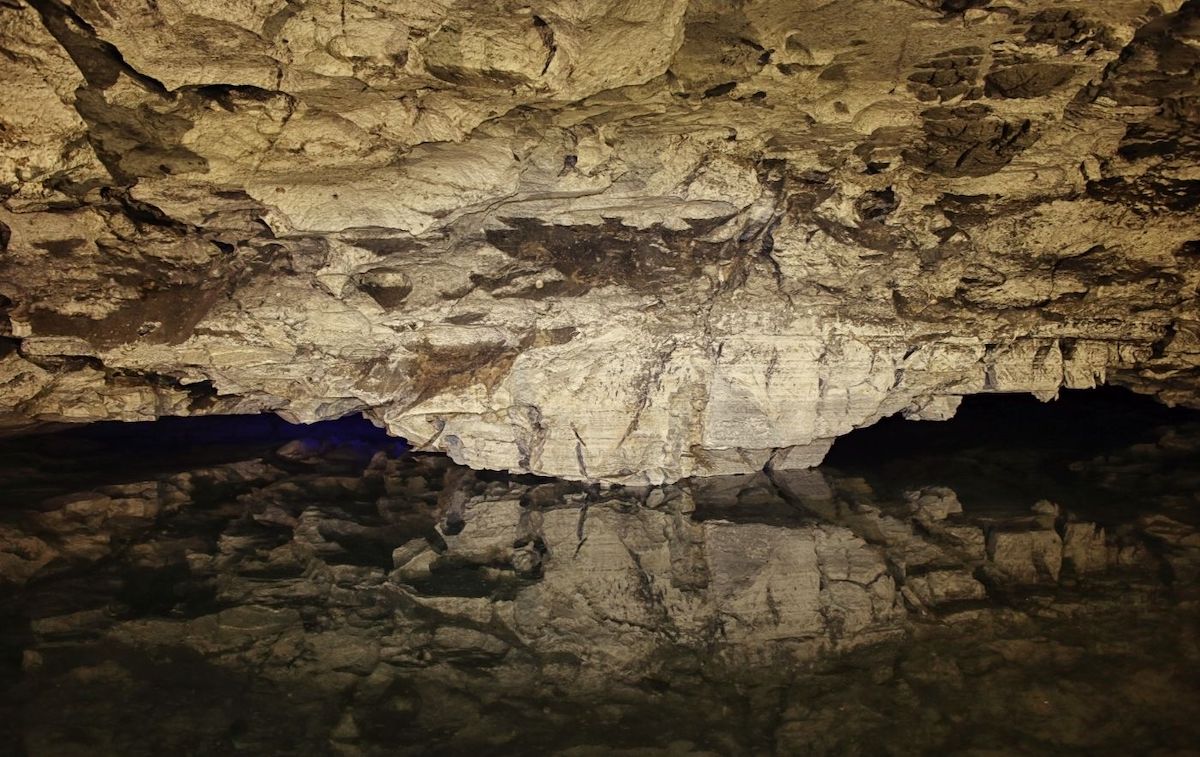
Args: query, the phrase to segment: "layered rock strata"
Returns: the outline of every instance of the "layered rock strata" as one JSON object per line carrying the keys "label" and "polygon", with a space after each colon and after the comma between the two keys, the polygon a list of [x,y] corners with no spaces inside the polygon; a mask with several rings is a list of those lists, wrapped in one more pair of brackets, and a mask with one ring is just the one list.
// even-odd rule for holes
{"label": "layered rock strata", "polygon": [[894,413],[934,420],[951,416],[961,396],[981,392],[1031,392],[1049,400],[1062,388],[1119,383],[1176,405],[1200,403],[1198,96],[1200,4],[1135,0],[1064,6],[1053,2],[780,2],[408,2],[286,2],[11,0],[0,5],[0,71],[10,90],[0,122],[0,428],[13,432],[55,423],[213,413],[273,412],[303,422],[361,412],[396,435],[472,467],[632,483],[816,464],[836,437]]}

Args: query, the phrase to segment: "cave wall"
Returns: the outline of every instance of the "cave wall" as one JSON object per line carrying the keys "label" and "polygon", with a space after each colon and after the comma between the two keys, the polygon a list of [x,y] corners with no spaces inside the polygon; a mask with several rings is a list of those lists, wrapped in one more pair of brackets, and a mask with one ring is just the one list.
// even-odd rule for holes
{"label": "cave wall", "polygon": [[299,422],[361,412],[400,437],[474,467],[635,483],[816,464],[837,436],[897,412],[925,420],[949,417],[965,394],[1027,391],[1049,400],[1061,389],[1119,383],[1172,404],[1200,405],[1200,147],[1200,3],[839,0],[835,2],[571,0],[423,2],[155,0],[6,0],[0,4],[0,74],[10,90],[0,121],[0,431],[14,434],[54,423],[212,413],[274,412]]}

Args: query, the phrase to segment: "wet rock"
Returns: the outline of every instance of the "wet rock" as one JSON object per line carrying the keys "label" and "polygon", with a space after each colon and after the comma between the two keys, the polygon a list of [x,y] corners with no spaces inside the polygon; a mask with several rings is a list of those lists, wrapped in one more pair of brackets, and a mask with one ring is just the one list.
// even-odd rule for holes
{"label": "wet rock", "polygon": [[962,513],[962,506],[953,490],[943,487],[930,487],[923,490],[905,493],[905,499],[911,511],[918,520],[929,521],[944,521],[950,514]]}
{"label": "wet rock", "polygon": [[322,669],[347,672],[359,675],[367,675],[373,670],[379,661],[380,655],[379,643],[376,639],[343,632],[325,632],[325,633],[305,635],[304,642],[311,654],[315,656],[317,665]]}
{"label": "wet rock", "polygon": [[[430,577],[432,573],[432,568],[438,559],[437,553],[426,544],[422,544],[421,549],[410,557],[404,554],[400,555],[405,562],[397,562],[396,569],[394,575],[401,581],[412,581]],[[406,548],[400,547],[396,552],[402,552]]]}
{"label": "wet rock", "polygon": [[904,585],[918,602],[918,607],[932,607],[956,601],[983,600],[987,597],[986,587],[965,570],[932,570],[921,574],[911,574],[906,577]]}
{"label": "wet rock", "polygon": [[931,534],[947,545],[970,564],[980,564],[986,559],[986,541],[984,530],[979,526],[967,524],[947,524],[943,523],[929,529]]}
{"label": "wet rock", "polygon": [[220,628],[235,632],[242,632],[250,634],[266,634],[279,633],[297,626],[300,622],[299,614],[295,610],[246,605],[223,611],[217,617]]}
{"label": "wet rock", "polygon": [[457,627],[441,627],[434,632],[432,643],[438,647],[449,651],[473,655],[483,655],[488,656],[501,655],[508,650],[509,645],[494,636],[467,628]]}
{"label": "wet rock", "polygon": [[456,554],[467,560],[484,564],[511,564],[516,544],[525,533],[522,528],[522,510],[519,501],[503,500],[484,500],[468,505],[462,515],[460,530],[455,533],[442,532],[448,548]]}
{"label": "wet rock", "polygon": [[428,541],[424,539],[413,539],[396,548],[392,553],[393,566],[398,569],[402,568],[415,558],[429,549]]}
{"label": "wet rock", "polygon": [[1104,529],[1093,523],[1081,522],[1070,522],[1065,525],[1063,540],[1063,556],[1064,566],[1068,566],[1079,576],[1105,569],[1109,562],[1109,550]]}
{"label": "wet rock", "polygon": [[111,618],[105,609],[91,609],[39,618],[31,623],[31,630],[44,639],[67,639],[75,637],[92,635],[105,628],[111,623]]}
{"label": "wet rock", "polygon": [[[307,463],[276,468],[242,461],[160,476],[169,485],[89,483],[67,496],[32,497],[4,510],[6,544],[16,551],[33,532],[46,545],[83,538],[120,546],[82,572],[39,568],[20,591],[6,594],[0,633],[0,715],[19,711],[23,742],[35,753],[69,753],[84,742],[117,745],[122,754],[174,751],[399,754],[501,750],[697,752],[756,754],[766,749],[852,751],[985,749],[993,738],[1046,750],[1134,745],[1152,724],[1170,723],[1162,743],[1183,749],[1194,712],[1178,681],[1196,662],[1188,565],[1195,565],[1187,487],[1125,503],[1103,530],[1062,501],[1033,513],[967,490],[921,486],[921,473],[898,487],[827,469],[709,478],[647,491],[451,471],[425,457],[346,453],[330,447]],[[1171,441],[1118,452],[1082,480],[1115,485],[1103,472],[1127,459],[1175,468],[1184,458],[1178,433]],[[136,505],[163,492],[150,527]],[[1104,721],[1104,733],[1079,725]]]}
{"label": "wet rock", "polygon": [[987,537],[987,559],[997,568],[1004,579],[1019,584],[1035,584],[1041,582],[1057,582],[1061,571],[1063,556],[1063,543],[1058,533],[1052,530],[1022,531],[1010,531],[994,530]]}
{"label": "wet rock", "polygon": [[0,525],[0,579],[6,583],[18,585],[23,584],[36,575],[49,563],[58,557],[58,552],[45,542],[21,529],[5,525]]}
{"label": "wet rock", "polygon": [[705,528],[705,556],[712,577],[711,585],[716,613],[721,620],[726,637],[742,642],[813,636],[822,630],[820,574],[814,534],[759,526],[736,527],[712,523]]}
{"label": "wet rock", "polygon": [[1144,517],[1138,524],[1140,529],[1158,549],[1161,556],[1176,581],[1185,586],[1193,582],[1196,577],[1200,576],[1200,530],[1191,525],[1162,514]]}
{"label": "wet rock", "polygon": [[1142,519],[1139,524],[1142,531],[1157,540],[1171,547],[1190,549],[1200,549],[1200,530],[1190,525],[1161,514],[1155,514]]}
{"label": "wet rock", "polygon": [[821,529],[816,532],[816,549],[819,567],[822,575],[828,580],[847,581],[863,585],[870,584],[886,572],[886,566],[884,560],[878,549],[870,546],[848,529]]}

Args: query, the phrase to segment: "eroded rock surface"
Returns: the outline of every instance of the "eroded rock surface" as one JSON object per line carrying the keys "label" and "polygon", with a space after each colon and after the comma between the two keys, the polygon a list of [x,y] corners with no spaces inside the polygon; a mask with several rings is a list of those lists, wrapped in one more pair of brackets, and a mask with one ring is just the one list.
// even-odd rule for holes
{"label": "eroded rock surface", "polygon": [[964,394],[1027,391],[1049,399],[1062,388],[1120,383],[1172,403],[1200,403],[1198,87],[1200,4],[1133,0],[1065,6],[1052,2],[617,2],[286,2],[9,0],[0,6],[0,70],[9,89],[0,124],[0,428],[11,432],[49,423],[268,410],[304,422],[362,412],[395,434],[472,467],[638,483],[815,464],[836,437],[897,412],[928,420],[949,417]]}

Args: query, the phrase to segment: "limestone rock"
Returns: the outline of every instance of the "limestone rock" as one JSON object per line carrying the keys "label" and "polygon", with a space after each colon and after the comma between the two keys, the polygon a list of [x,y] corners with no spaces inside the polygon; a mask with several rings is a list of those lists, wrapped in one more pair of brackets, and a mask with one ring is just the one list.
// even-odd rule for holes
{"label": "limestone rock", "polygon": [[949,602],[968,600],[981,600],[987,597],[986,589],[982,584],[967,572],[960,570],[937,570],[907,578],[905,585],[924,607],[932,607]]}
{"label": "limestone rock", "polygon": [[928,521],[944,521],[950,514],[962,513],[962,506],[953,490],[946,487],[928,487],[919,491],[906,492],[906,500],[916,519]]}
{"label": "limestone rock", "polygon": [[835,438],[891,414],[944,420],[969,393],[1026,391],[1049,401],[1062,389],[1119,383],[1171,403],[1200,404],[1197,208],[1197,2],[1133,0],[1066,10],[1047,0],[1006,7],[976,3],[762,2],[551,0],[534,6],[491,0],[420,2],[175,0],[157,3],[8,0],[0,8],[0,70],[10,90],[0,122],[0,431],[14,433],[52,424],[193,414],[274,412],[299,422],[363,413],[395,435],[472,467],[635,484],[817,464]]}
{"label": "limestone rock", "polygon": [[1019,584],[1033,584],[1043,581],[1057,582],[1061,568],[1063,557],[1063,545],[1058,533],[1052,530],[1014,531],[995,530],[988,536],[987,547],[988,558],[1000,571],[1003,577]]}
{"label": "limestone rock", "polygon": [[1076,574],[1080,576],[1101,570],[1108,566],[1108,547],[1105,530],[1093,523],[1073,522],[1065,525],[1063,540],[1063,560],[1065,565],[1070,565]]}

